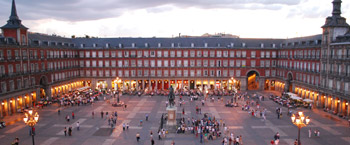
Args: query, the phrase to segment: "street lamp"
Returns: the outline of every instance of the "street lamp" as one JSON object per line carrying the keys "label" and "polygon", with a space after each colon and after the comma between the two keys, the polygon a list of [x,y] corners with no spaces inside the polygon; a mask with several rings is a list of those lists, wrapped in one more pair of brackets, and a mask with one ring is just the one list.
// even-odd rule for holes
{"label": "street lamp", "polygon": [[292,115],[291,119],[293,124],[297,126],[298,128],[298,145],[301,145],[300,138],[300,132],[301,128],[305,127],[310,123],[310,119],[309,116],[307,116],[305,117],[303,113],[304,112],[298,112],[298,114],[297,115],[293,114]]}
{"label": "street lamp", "polygon": [[31,127],[32,131],[31,133],[32,137],[32,141],[33,145],[35,145],[34,138],[34,134],[33,130],[35,129],[33,129],[35,125],[38,121],[39,120],[39,116],[37,112],[36,111],[34,115],[33,110],[29,110],[27,115],[27,113],[25,113],[25,117],[23,119],[25,124],[26,124]]}

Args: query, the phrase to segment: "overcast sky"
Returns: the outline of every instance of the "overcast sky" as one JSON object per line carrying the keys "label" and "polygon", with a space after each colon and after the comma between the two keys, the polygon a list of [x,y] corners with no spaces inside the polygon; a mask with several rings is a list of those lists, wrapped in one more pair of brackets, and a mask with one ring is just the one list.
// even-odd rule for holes
{"label": "overcast sky", "polygon": [[[201,35],[205,33],[228,33],[242,37],[257,38],[287,38],[319,34],[321,33],[321,27],[324,23],[326,17],[331,15],[332,7],[332,0],[16,0],[18,14],[24,25],[28,27],[30,32],[38,32],[48,34],[56,34],[68,37],[72,35],[81,36],[87,35],[101,37],[169,37],[176,36],[180,33],[183,35]],[[0,25],[4,25],[8,19],[11,9],[11,0],[0,0]],[[342,7],[342,16],[346,18],[350,19],[350,0],[343,0]]]}

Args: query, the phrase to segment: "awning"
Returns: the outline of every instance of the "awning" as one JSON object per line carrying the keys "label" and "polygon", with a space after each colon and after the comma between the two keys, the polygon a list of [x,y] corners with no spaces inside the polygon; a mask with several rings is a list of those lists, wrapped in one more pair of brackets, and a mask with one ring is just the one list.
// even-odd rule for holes
{"label": "awning", "polygon": [[82,91],[91,87],[88,86],[87,87],[83,87],[76,90],[78,91]]}
{"label": "awning", "polygon": [[296,100],[302,100],[302,98],[300,97],[294,96],[290,96],[291,99]]}
{"label": "awning", "polygon": [[305,99],[302,101],[310,103],[314,101],[309,99]]}

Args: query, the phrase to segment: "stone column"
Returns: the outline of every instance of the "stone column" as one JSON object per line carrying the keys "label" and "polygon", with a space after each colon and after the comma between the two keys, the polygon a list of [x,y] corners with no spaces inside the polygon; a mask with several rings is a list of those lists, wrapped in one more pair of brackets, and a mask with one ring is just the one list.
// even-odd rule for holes
{"label": "stone column", "polygon": [[333,96],[332,95],[331,102],[331,110],[334,111],[334,104],[335,100]]}
{"label": "stone column", "polygon": [[240,86],[241,91],[245,91],[248,90],[247,85],[247,79],[245,76],[244,78],[240,78],[241,84],[241,88]]}
{"label": "stone column", "polygon": [[349,118],[350,114],[350,105],[349,107],[350,103],[348,99],[347,101],[348,105],[347,106],[347,115]]}
{"label": "stone column", "polygon": [[0,118],[4,117],[3,116],[3,112],[2,107],[3,109],[2,100],[0,100]]}
{"label": "stone column", "polygon": [[136,80],[136,90],[140,89],[139,88],[139,80]]}
{"label": "stone column", "polygon": [[142,89],[145,89],[145,80],[142,80]]}
{"label": "stone column", "polygon": [[[324,103],[325,104],[325,108],[328,108],[329,104],[328,104],[328,96],[326,96],[326,98],[324,98],[325,101]],[[324,96],[323,96],[324,97]]]}
{"label": "stone column", "polygon": [[7,100],[8,114],[11,115],[12,115],[11,110],[11,106],[12,102],[11,104],[9,97]]}
{"label": "stone column", "polygon": [[18,95],[17,98],[14,98],[15,104],[15,112],[17,112],[19,100],[18,99]]}
{"label": "stone column", "polygon": [[108,78],[107,81],[107,90],[113,89],[112,88],[112,82],[110,78]]}
{"label": "stone column", "polygon": [[181,89],[185,88],[184,87],[184,79],[182,79],[181,82]]}
{"label": "stone column", "polygon": [[201,79],[201,84],[202,92],[204,90],[203,81],[203,79]]}
{"label": "stone column", "polygon": [[95,90],[96,88],[96,82],[97,84],[96,79],[91,79],[91,84],[92,90]]}
{"label": "stone column", "polygon": [[223,89],[223,80],[220,80],[220,89]]}
{"label": "stone column", "polygon": [[164,80],[162,80],[161,87],[163,90],[164,88],[164,83],[165,85]]}
{"label": "stone column", "polygon": [[338,113],[341,114],[342,114],[342,108],[343,104],[342,106],[343,102],[343,99],[340,98],[339,100],[341,101],[338,103]]}
{"label": "stone column", "polygon": [[259,90],[262,91],[264,90],[265,80],[265,78],[261,78],[260,76],[259,83]]}

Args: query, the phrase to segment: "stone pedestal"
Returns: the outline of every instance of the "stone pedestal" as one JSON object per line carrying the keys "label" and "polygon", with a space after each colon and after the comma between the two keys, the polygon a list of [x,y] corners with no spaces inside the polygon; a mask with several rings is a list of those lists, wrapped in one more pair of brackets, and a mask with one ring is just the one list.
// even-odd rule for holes
{"label": "stone pedestal", "polygon": [[166,109],[168,113],[167,126],[175,126],[176,124],[176,112],[177,108],[174,106],[172,107],[167,107]]}

